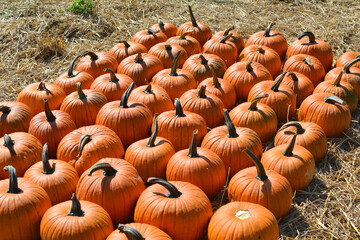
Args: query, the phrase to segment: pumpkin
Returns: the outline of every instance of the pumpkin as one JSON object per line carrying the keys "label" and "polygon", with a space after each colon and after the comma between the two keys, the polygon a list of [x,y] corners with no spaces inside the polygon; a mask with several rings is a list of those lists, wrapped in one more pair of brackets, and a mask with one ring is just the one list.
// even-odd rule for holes
{"label": "pumpkin", "polygon": [[178,98],[185,92],[191,89],[197,88],[196,81],[190,72],[186,70],[182,69],[178,69],[178,60],[181,54],[180,50],[175,56],[173,61],[172,68],[168,68],[161,71],[156,74],[155,75],[152,80],[152,84],[157,85],[163,88],[167,92],[169,96],[172,101],[176,98]]}
{"label": "pumpkin", "polygon": [[25,104],[30,108],[32,113],[35,115],[43,111],[44,111],[43,102],[44,98],[48,99],[50,108],[55,110],[60,108],[62,102],[66,96],[66,94],[63,89],[51,83],[45,83],[42,82],[38,83],[34,83],[27,86],[20,92],[16,100]]}
{"label": "pumpkin", "polygon": [[54,84],[58,86],[64,90],[66,94],[67,95],[77,90],[76,83],[81,83],[84,89],[89,89],[91,85],[94,80],[93,76],[86,72],[76,71],[74,71],[75,64],[77,61],[81,56],[82,55],[78,55],[71,63],[68,69],[68,71],[62,74],[56,79],[55,78]]}
{"label": "pumpkin", "polygon": [[145,186],[134,166],[122,159],[114,158],[105,158],[100,160],[89,169],[81,175],[76,190],[76,194],[80,200],[86,200],[97,204],[103,207],[109,214],[112,220],[113,225],[115,226],[119,223],[126,223],[132,221],[136,202],[140,195],[145,190]]}
{"label": "pumpkin", "polygon": [[44,111],[36,115],[31,119],[28,132],[33,135],[38,139],[39,139],[42,145],[48,142],[49,150],[49,157],[55,159],[56,159],[56,153],[59,142],[63,139],[64,136],[76,129],[76,125],[69,114],[60,110],[51,111],[47,99],[44,99]]}
{"label": "pumpkin", "polygon": [[50,160],[48,158],[48,144],[46,143],[43,148],[42,157],[42,161],[36,163],[29,168],[24,174],[24,178],[32,181],[43,188],[47,193],[53,205],[66,201],[71,198],[73,192],[75,192],[76,187],[79,177],[75,169],[69,164],[63,161],[54,159]]}
{"label": "pumpkin", "polygon": [[35,240],[40,239],[40,221],[44,214],[51,206],[51,202],[47,194],[44,189],[31,181],[23,178],[17,178],[16,171],[13,166],[9,165],[4,168],[4,171],[9,171],[9,179],[1,180],[0,183],[0,213],[1,239],[20,239]]}
{"label": "pumpkin", "polygon": [[351,118],[351,114],[350,110],[343,100],[339,98],[328,93],[318,93],[310,96],[304,100],[299,109],[298,116],[299,121],[312,122],[316,123],[323,129],[325,133],[327,138],[338,137],[342,137],[346,131],[350,126]]}
{"label": "pumpkin", "polygon": [[177,29],[177,31],[176,35],[181,35],[181,34],[190,30],[195,30],[189,35],[191,36],[198,40],[201,46],[203,46],[207,40],[211,38],[212,37],[212,33],[208,25],[205,24],[201,22],[197,22],[193,14],[192,9],[190,5],[188,5],[191,21],[183,24]]}
{"label": "pumpkin", "polygon": [[239,202],[235,201],[226,204],[219,208],[214,214],[209,223],[208,230],[208,240],[241,240],[252,239],[273,240],[277,240],[279,236],[279,227],[275,216],[267,209],[261,205],[245,202]]}
{"label": "pumpkin", "polygon": [[262,81],[269,80],[273,79],[269,71],[260,63],[254,62],[248,61],[250,62],[239,62],[234,64],[227,69],[224,75],[223,79],[229,82],[234,87],[236,94],[237,98],[241,101],[246,101],[250,90],[254,85]]}
{"label": "pumpkin", "polygon": [[158,137],[158,129],[157,114],[155,114],[153,121],[153,131],[150,138],[143,139],[136,142],[130,145],[126,151],[124,159],[134,166],[143,180],[145,182],[151,176],[165,179],[166,175],[166,167],[169,160],[175,153],[175,149],[170,141],[162,137]]}
{"label": "pumpkin", "polygon": [[118,64],[116,58],[110,54],[106,52],[96,52],[86,51],[80,56],[82,57],[78,63],[76,67],[77,72],[78,71],[83,71],[88,73],[93,76],[94,80],[95,79],[101,75],[104,74],[104,69],[109,68],[113,70],[115,72],[118,66]]}
{"label": "pumpkin", "polygon": [[223,124],[224,118],[222,112],[224,105],[222,101],[217,96],[212,94],[206,93],[206,85],[202,85],[199,89],[194,89],[186,91],[180,98],[181,103],[182,101],[182,106],[185,111],[193,112],[199,114],[205,119],[206,123],[209,128],[213,128]]}
{"label": "pumpkin", "polygon": [[227,67],[228,67],[237,61],[237,48],[235,44],[227,40],[231,38],[232,37],[232,33],[230,33],[230,34],[223,37],[219,40],[215,38],[212,38],[209,40],[203,45],[202,52],[205,53],[213,54],[219,56],[226,63]]}
{"label": "pumpkin", "polygon": [[154,30],[155,29],[150,28],[146,30],[144,30],[138,31],[133,37],[131,41],[134,42],[139,43],[146,47],[147,51],[148,50],[153,46],[159,43],[164,42],[169,38],[163,32]]}
{"label": "pumpkin", "polygon": [[133,55],[126,58],[119,64],[117,71],[120,74],[124,74],[128,76],[135,82],[137,86],[145,85],[150,82],[153,76],[157,73],[164,69],[164,67],[160,59],[150,54],[146,53],[138,53],[137,55]]}
{"label": "pumpkin", "polygon": [[259,102],[263,103],[271,107],[275,111],[279,123],[283,123],[288,121],[288,118],[290,118],[295,114],[296,106],[296,97],[294,92],[289,86],[280,84],[287,73],[286,71],[275,81],[263,81],[256,84],[254,86],[250,91],[248,97],[248,101],[251,101],[260,95],[264,94],[268,94],[268,97],[260,99]]}
{"label": "pumpkin", "polygon": [[288,46],[286,38],[279,32],[270,29],[276,24],[274,23],[270,23],[266,29],[265,31],[260,31],[253,34],[249,37],[247,41],[245,46],[247,47],[251,45],[260,45],[268,47],[276,51],[282,60],[283,58],[284,60]]}
{"label": "pumpkin", "polygon": [[211,199],[213,198],[221,191],[225,184],[226,177],[226,173],[224,164],[220,157],[215,153],[207,148],[197,148],[197,137],[198,131],[194,130],[189,148],[176,152],[170,159],[166,168],[166,179],[169,181],[180,181],[189,182],[197,186]]}
{"label": "pumpkin", "polygon": [[218,77],[222,77],[226,71],[227,67],[224,61],[219,57],[213,54],[195,54],[191,56],[184,62],[182,69],[187,71],[190,72],[195,79],[197,83],[197,85],[201,83],[204,79],[211,77],[212,77],[212,72],[210,68],[210,65],[212,65]]}
{"label": "pumpkin", "polygon": [[338,77],[341,71],[343,74],[341,80],[342,82],[346,82],[351,84],[354,88],[358,96],[358,100],[360,100],[360,69],[356,65],[360,60],[360,56],[355,58],[351,61],[347,63],[344,67],[338,67],[334,68],[327,73],[324,78],[324,81],[332,81]]}
{"label": "pumpkin", "polygon": [[113,73],[115,72],[111,69],[108,68],[103,70],[109,73],[105,74],[104,74],[96,78],[92,84],[90,88],[91,89],[104,94],[107,99],[109,102],[117,100],[120,100],[122,96],[126,90],[130,85],[130,84],[134,82],[132,78],[127,75],[118,73]]}
{"label": "pumpkin", "polygon": [[188,36],[190,33],[194,31],[195,30],[192,30],[184,32],[179,36],[174,36],[168,39],[167,42],[171,44],[177,44],[183,48],[184,48],[187,53],[188,56],[190,56],[194,54],[197,54],[201,52],[201,47],[199,41],[194,38],[190,36]]}
{"label": "pumpkin", "polygon": [[168,38],[175,36],[177,31],[177,27],[172,23],[168,22],[164,22],[160,20],[159,20],[158,24],[155,24],[150,28],[153,29],[156,31],[160,31],[164,33]]}
{"label": "pumpkin", "polygon": [[244,48],[244,41],[241,35],[233,30],[234,30],[234,26],[232,26],[224,31],[220,31],[215,33],[212,37],[214,39],[220,40],[222,38],[231,34],[231,36],[227,41],[234,43],[237,49],[237,55],[241,54],[240,53]]}
{"label": "pumpkin", "polygon": [[216,96],[221,99],[226,109],[231,110],[234,106],[236,102],[236,93],[234,88],[229,82],[217,77],[215,70],[211,64],[210,67],[211,70],[213,75],[212,78],[208,78],[201,82],[201,85],[198,86],[198,89],[205,84],[207,92]]}
{"label": "pumpkin", "polygon": [[239,61],[243,61],[248,62],[248,61],[257,62],[263,65],[270,73],[273,79],[274,79],[279,75],[281,68],[281,59],[278,53],[274,50],[268,47],[259,45],[251,45],[246,47],[245,47],[243,51],[240,53],[239,57]]}
{"label": "pumpkin", "polygon": [[[344,53],[337,59],[336,63],[336,67],[344,67],[345,65],[353,60],[360,55],[360,52],[356,52],[350,51],[352,52],[346,52]],[[360,68],[360,63],[357,62],[354,66],[358,68]]]}
{"label": "pumpkin", "polygon": [[141,86],[134,89],[131,93],[129,97],[129,101],[134,102],[140,103],[148,107],[152,114],[159,113],[159,114],[166,111],[173,110],[174,108],[173,104],[169,96],[165,90],[160,86],[149,83],[148,85]]}
{"label": "pumpkin", "polygon": [[283,67],[283,71],[292,72],[297,72],[302,74],[308,77],[312,82],[315,88],[321,81],[323,81],[325,75],[325,71],[323,66],[320,61],[316,58],[312,56],[304,54],[296,54],[298,55],[294,55],[288,59],[286,61]]}
{"label": "pumpkin", "polygon": [[251,159],[242,151],[247,148],[248,148],[255,153],[257,157],[261,157],[262,151],[262,146],[261,141],[259,137],[253,130],[246,128],[239,127],[235,127],[231,120],[227,110],[224,110],[224,113],[226,126],[221,126],[213,129],[206,134],[201,144],[201,148],[205,148],[210,150],[217,154],[221,158],[224,163],[226,172],[228,172],[230,177],[234,176],[237,172],[243,169],[254,165]]}
{"label": "pumpkin", "polygon": [[286,55],[287,59],[297,54],[305,54],[313,56],[320,60],[326,72],[327,72],[331,69],[333,60],[333,54],[331,46],[327,43],[321,40],[315,38],[315,36],[312,32],[306,31],[299,35],[298,40],[294,41],[288,48]]}
{"label": "pumpkin", "polygon": [[130,42],[126,41],[120,41],[120,42],[110,49],[109,53],[116,58],[116,59],[119,65],[123,59],[124,60],[126,57],[139,53],[139,52],[143,53],[147,53],[147,48],[143,45],[139,43],[131,41]]}
{"label": "pumpkin", "polygon": [[179,98],[174,100],[175,111],[169,111],[161,113],[158,117],[158,127],[159,125],[158,135],[167,139],[172,143],[176,151],[188,148],[190,144],[192,133],[195,129],[198,129],[198,147],[203,139],[207,132],[207,127],[205,119],[199,115],[195,113],[183,111]]}
{"label": "pumpkin", "polygon": [[286,178],[290,183],[293,191],[298,190],[302,190],[306,188],[311,181],[313,177],[315,168],[315,161],[313,155],[305,148],[299,145],[295,145],[297,134],[295,133],[292,137],[290,143],[279,145],[265,152],[262,156],[261,161],[265,169],[269,169],[273,170],[277,172]]}
{"label": "pumpkin", "polygon": [[[314,89],[314,86],[311,80],[306,76],[300,73],[294,72],[288,72],[284,77],[282,84],[288,85],[294,92],[296,96],[296,106],[299,107],[304,99],[310,95],[311,95]],[[280,77],[280,76],[275,79],[275,81]]]}
{"label": "pumpkin", "polygon": [[179,45],[172,43],[165,42],[163,43],[159,43],[150,48],[148,53],[160,59],[165,69],[167,68],[171,68],[173,62],[176,54],[180,51],[180,54],[178,58],[178,64],[179,68],[181,68],[183,64],[188,57],[186,50]]}
{"label": "pumpkin", "polygon": [[123,224],[119,224],[116,230],[111,233],[106,239],[107,240],[145,240],[143,239],[150,240],[171,240],[171,239],[168,234],[167,234],[158,228],[154,226],[148,224],[142,223],[130,223],[125,225]]}
{"label": "pumpkin", "polygon": [[230,201],[250,202],[264,206],[272,212],[277,219],[284,217],[289,213],[292,201],[292,190],[290,182],[284,177],[275,171],[271,170],[266,171],[260,161],[252,152],[245,148],[245,152],[251,157],[255,164],[255,166],[244,169],[235,174],[229,183],[228,192],[228,196]]}
{"label": "pumpkin", "polygon": [[65,136],[59,144],[57,153],[58,159],[62,160],[67,162],[75,168],[79,176],[99,160],[106,157],[121,158],[124,156],[124,149],[121,141],[114,131],[104,126],[98,125],[92,125],[79,128]]}
{"label": "pumpkin", "polygon": [[[275,134],[277,130],[278,122],[276,114],[272,108],[267,105],[262,103],[258,103],[259,100],[269,96],[268,94],[264,94],[256,97],[250,102],[245,102],[240,104],[230,111],[229,115],[232,120],[233,118],[233,124],[238,127],[248,128],[256,132],[256,134],[261,138],[261,142],[265,143],[271,140]],[[254,152],[251,148],[250,151]]]}
{"label": "pumpkin", "polygon": [[288,122],[281,127],[274,138],[274,142],[275,146],[285,144],[290,142],[294,132],[298,135],[294,144],[302,146],[310,151],[316,161],[319,161],[325,157],[327,150],[327,139],[324,130],[320,126],[315,123],[311,122]]}
{"label": "pumpkin", "polygon": [[[77,128],[81,127],[95,124],[95,120],[98,112],[102,106],[106,104],[108,101],[105,95],[100,92],[94,90],[88,89],[83,91],[80,81],[77,84],[77,91],[70,94],[65,98],[60,108],[60,110],[65,112],[69,114],[71,118],[74,122]],[[67,199],[71,198],[69,196]]]}
{"label": "pumpkin", "polygon": [[354,112],[357,108],[358,100],[358,96],[355,89],[350,83],[343,81],[342,82],[343,71],[341,71],[337,77],[332,81],[329,79],[326,81],[320,83],[314,90],[314,94],[319,93],[330,93],[336,96],[345,101],[349,108],[351,112]]}
{"label": "pumpkin", "polygon": [[14,132],[27,132],[29,127],[30,121],[33,116],[33,114],[28,106],[23,103],[14,101],[5,101],[0,103],[0,138],[6,133],[10,134]]}
{"label": "pumpkin", "polygon": [[[24,132],[14,132],[16,133],[6,134],[0,139],[0,169],[3,169],[6,165],[11,165],[17,169],[18,176],[22,177],[27,169],[37,162],[41,161],[42,145],[38,139],[32,135]],[[0,180],[7,178],[9,176],[4,172],[0,170]]]}
{"label": "pumpkin", "polygon": [[147,223],[159,228],[168,234],[173,239],[185,239],[190,240],[203,239],[206,235],[207,225],[213,213],[211,205],[209,200],[205,194],[201,189],[190,183],[179,181],[167,181],[156,178],[149,178],[148,183],[157,183],[147,188],[140,196],[137,202],[134,216],[135,222],[143,223]]}
{"label": "pumpkin", "polygon": [[103,208],[96,204],[88,201],[79,201],[74,193],[71,201],[67,201],[57,204],[46,211],[41,221],[40,229],[41,239],[44,240],[78,239],[104,239],[113,231],[111,219],[108,213]]}
{"label": "pumpkin", "polygon": [[134,87],[135,83],[132,83],[126,91],[122,97],[121,101],[113,101],[106,104],[100,109],[96,118],[96,124],[105,126],[113,130],[119,137],[125,149],[132,143],[136,141],[150,136],[150,131],[152,120],[152,114],[150,110],[144,105],[136,102],[128,102],[129,95]]}

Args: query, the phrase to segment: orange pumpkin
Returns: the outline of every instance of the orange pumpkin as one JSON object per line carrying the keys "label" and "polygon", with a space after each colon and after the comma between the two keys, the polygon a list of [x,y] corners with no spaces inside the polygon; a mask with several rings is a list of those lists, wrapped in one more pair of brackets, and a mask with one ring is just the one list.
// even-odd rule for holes
{"label": "orange pumpkin", "polygon": [[142,44],[148,50],[153,46],[159,43],[164,42],[169,38],[163,32],[154,30],[155,29],[150,28],[146,30],[144,30],[138,31],[133,37],[131,41]]}
{"label": "orange pumpkin", "polygon": [[227,40],[230,42],[234,43],[237,49],[237,55],[239,55],[244,48],[244,41],[241,35],[233,30],[234,30],[234,26],[232,26],[224,31],[220,31],[215,33],[212,37],[214,39],[220,40],[222,38],[231,34],[231,37]]}
{"label": "orange pumpkin", "polygon": [[184,48],[187,53],[188,56],[190,56],[194,54],[197,54],[201,52],[201,47],[199,41],[194,38],[190,36],[188,36],[190,33],[194,31],[195,30],[192,30],[184,32],[179,36],[174,36],[168,39],[167,42],[170,43],[178,44],[180,46]]}
{"label": "orange pumpkin", "polygon": [[165,69],[167,68],[171,68],[172,65],[175,57],[178,52],[180,52],[180,54],[178,58],[178,64],[179,68],[181,68],[183,64],[188,57],[186,50],[179,45],[174,43],[171,43],[165,42],[163,43],[159,43],[150,48],[148,53],[160,59]]}
{"label": "orange pumpkin", "polygon": [[151,240],[171,240],[171,239],[168,234],[156,227],[148,224],[142,223],[130,223],[125,225],[123,224],[119,224],[116,230],[115,230],[105,239],[108,240],[144,240],[142,239]]}
{"label": "orange pumpkin", "polygon": [[177,31],[177,27],[172,23],[168,22],[164,22],[160,20],[159,20],[158,24],[153,25],[151,28],[152,29],[154,29],[156,31],[160,31],[164,33],[168,38],[175,36]]}
{"label": "orange pumpkin", "polygon": [[[360,55],[360,52],[356,52],[350,51],[352,52],[346,52],[344,53],[337,59],[336,63],[336,67],[344,67],[345,65],[353,60]],[[358,68],[360,68],[360,63],[357,62],[354,66]]]}
{"label": "orange pumpkin", "polygon": [[33,114],[28,106],[23,103],[14,101],[5,101],[0,103],[0,138],[6,133],[10,134],[14,132],[27,132],[29,127],[30,121],[33,116]]}
{"label": "orange pumpkin", "polygon": [[139,43],[131,41],[130,42],[126,41],[122,41],[120,42],[110,49],[109,54],[110,54],[115,57],[118,63],[119,65],[123,59],[124,60],[126,57],[139,53],[139,52],[143,53],[147,53],[147,48],[143,45]]}

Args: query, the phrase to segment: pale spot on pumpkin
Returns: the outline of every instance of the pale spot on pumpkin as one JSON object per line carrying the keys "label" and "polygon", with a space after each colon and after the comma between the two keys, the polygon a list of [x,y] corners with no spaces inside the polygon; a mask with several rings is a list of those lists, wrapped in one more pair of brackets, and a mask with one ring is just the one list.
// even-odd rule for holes
{"label": "pale spot on pumpkin", "polygon": [[238,210],[235,214],[236,217],[240,219],[247,219],[251,217],[251,215],[249,211],[245,210]]}

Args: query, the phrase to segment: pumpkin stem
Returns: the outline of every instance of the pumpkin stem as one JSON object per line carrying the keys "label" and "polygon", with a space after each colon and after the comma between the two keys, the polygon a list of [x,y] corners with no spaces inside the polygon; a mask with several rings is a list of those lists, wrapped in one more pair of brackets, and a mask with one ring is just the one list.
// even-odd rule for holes
{"label": "pumpkin stem", "polygon": [[252,63],[252,61],[248,61],[246,64],[245,68],[246,72],[253,72],[253,69],[251,65]]}
{"label": "pumpkin stem", "polygon": [[75,194],[76,193],[73,193],[71,198],[72,202],[71,209],[68,211],[67,216],[76,216],[81,217],[79,216],[84,216],[84,212],[81,208],[81,204],[79,200],[77,198]]}
{"label": "pumpkin stem", "polygon": [[52,174],[55,170],[55,169],[51,167],[49,162],[48,155],[48,143],[45,143],[43,147],[42,155],[42,159],[43,167],[42,173],[48,175],[48,174]]}
{"label": "pumpkin stem", "polygon": [[250,150],[246,149],[243,151],[248,154],[253,161],[255,165],[257,170],[257,174],[255,178],[259,180],[264,181],[268,178],[266,174],[265,170],[261,162]]}
{"label": "pumpkin stem", "polygon": [[188,157],[193,158],[194,158],[199,156],[197,152],[197,139],[198,131],[197,129],[193,131],[191,142],[189,147],[189,151],[187,155]]}
{"label": "pumpkin stem", "polygon": [[280,75],[279,79],[275,81],[275,83],[269,88],[273,91],[276,92],[278,92],[279,87],[284,78],[287,73],[287,71],[284,72],[284,73]]}
{"label": "pumpkin stem", "polygon": [[7,193],[14,193],[12,194],[20,193],[22,189],[18,188],[18,182],[17,178],[16,169],[11,165],[7,165],[9,166],[5,166],[4,169],[5,172],[9,171],[9,188],[7,189]]}
{"label": "pumpkin stem", "polygon": [[255,51],[262,54],[265,54],[265,51],[262,46],[258,46]]}
{"label": "pumpkin stem", "polygon": [[193,13],[192,9],[190,5],[188,5],[189,10],[190,14],[190,16],[193,28],[194,27],[198,27],[198,25],[193,14]]}
{"label": "pumpkin stem", "polygon": [[79,153],[78,153],[77,157],[79,158],[81,156],[84,149],[85,145],[91,141],[92,139],[91,135],[86,134],[81,136],[78,148]]}
{"label": "pumpkin stem", "polygon": [[5,134],[4,137],[4,142],[3,146],[7,147],[11,155],[15,156],[16,154],[15,149],[14,151],[15,140],[14,142],[8,134]]}
{"label": "pumpkin stem", "polygon": [[292,81],[298,81],[298,78],[294,72],[288,72],[287,76],[290,76]]}
{"label": "pumpkin stem", "polygon": [[110,68],[106,68],[102,71],[107,72],[109,72],[110,73],[110,77],[109,81],[112,82],[119,82],[119,80],[116,76],[115,72],[111,69]]}
{"label": "pumpkin stem", "polygon": [[297,135],[305,133],[305,129],[301,126],[301,124],[297,122],[290,122],[285,124],[279,129],[281,130],[286,128],[290,126],[292,126],[296,127],[296,133]]}
{"label": "pumpkin stem", "polygon": [[228,131],[227,137],[230,138],[236,138],[240,135],[237,134],[236,129],[232,121],[231,120],[231,119],[227,110],[228,109],[223,109],[225,120],[225,124],[227,125]]}
{"label": "pumpkin stem", "polygon": [[88,174],[88,176],[91,176],[93,172],[97,171],[98,170],[102,170],[102,174],[107,177],[112,176],[114,176],[117,172],[118,171],[114,168],[108,163],[99,163],[94,165],[89,169]]}
{"label": "pumpkin stem", "polygon": [[98,60],[98,56],[93,52],[89,51],[85,51],[84,53],[79,56],[83,57],[87,55],[90,56],[91,60],[92,61],[94,61]]}
{"label": "pumpkin stem", "polygon": [[198,94],[196,96],[199,98],[207,98],[206,93],[205,95],[206,85],[202,85],[199,90]]}
{"label": "pumpkin stem", "polygon": [[211,65],[209,65],[210,68],[212,73],[213,81],[212,85],[216,88],[221,88],[221,85],[218,79],[217,75],[213,66]]}
{"label": "pumpkin stem", "polygon": [[46,86],[45,83],[41,82],[40,82],[38,87],[37,90],[40,91],[46,91],[46,94],[52,94],[52,90],[51,92]]}
{"label": "pumpkin stem", "polygon": [[293,150],[294,148],[297,135],[296,132],[293,136],[292,140],[291,141],[287,147],[284,151],[283,154],[284,156],[288,156],[289,157],[293,155]]}
{"label": "pumpkin stem", "polygon": [[121,99],[119,107],[124,108],[128,108],[128,104],[127,106],[129,96],[135,85],[135,84],[133,81],[123,95]]}
{"label": "pumpkin stem", "polygon": [[158,114],[156,112],[153,119],[153,131],[146,146],[149,147],[153,147],[155,146],[155,142],[158,132],[158,127],[157,118]]}
{"label": "pumpkin stem", "polygon": [[6,114],[10,113],[11,109],[10,107],[4,105],[0,105],[0,111],[4,113],[2,114]]}
{"label": "pumpkin stem", "polygon": [[177,76],[177,72],[178,60],[181,53],[181,51],[178,51],[175,56],[173,62],[170,74],[168,75],[173,76]]}
{"label": "pumpkin stem", "polygon": [[201,64],[205,65],[209,62],[208,61],[201,53],[199,56],[200,62]]}
{"label": "pumpkin stem", "polygon": [[325,97],[324,100],[326,103],[330,103],[333,104],[337,103],[343,105],[345,105],[345,102],[341,99],[335,96],[327,96],[329,97]]}
{"label": "pumpkin stem", "polygon": [[83,91],[81,87],[81,82],[77,82],[76,84],[78,96],[78,100],[79,99],[83,100],[86,99],[87,96]]}
{"label": "pumpkin stem", "polygon": [[179,38],[179,39],[183,40],[186,39],[186,35],[187,35],[195,31],[194,29],[192,30],[186,31],[182,33],[181,34]]}
{"label": "pumpkin stem", "polygon": [[228,39],[232,37],[233,34],[231,33],[227,35],[225,35],[218,41],[221,43],[225,43]]}
{"label": "pumpkin stem", "polygon": [[356,63],[360,61],[360,55],[356,56],[353,60],[349,62],[344,66],[343,71],[346,73],[350,73],[350,67]]}
{"label": "pumpkin stem", "polygon": [[177,198],[181,196],[182,194],[174,185],[165,180],[159,178],[153,177],[149,177],[147,181],[149,183],[157,183],[161,185],[166,188],[169,192],[169,195],[166,197],[173,198]]}
{"label": "pumpkin stem", "polygon": [[225,30],[223,36],[229,35],[229,32],[233,30],[234,30],[234,28],[236,27],[232,26],[231,27]]}
{"label": "pumpkin stem", "polygon": [[130,46],[130,44],[126,41],[121,41],[119,42],[123,43],[125,48],[129,48]]}
{"label": "pumpkin stem", "polygon": [[156,35],[156,33],[160,32],[158,31],[157,31],[151,28],[148,28],[147,35]]}
{"label": "pumpkin stem", "polygon": [[140,51],[136,56],[134,60],[135,63],[142,63],[143,61],[142,54]]}
{"label": "pumpkin stem", "polygon": [[311,32],[309,31],[305,31],[307,32],[303,32],[298,38],[298,40],[299,40],[306,36],[309,38],[309,43],[314,44],[316,44],[317,43],[315,39],[315,35]]}
{"label": "pumpkin stem", "polygon": [[310,67],[314,65],[313,64],[310,58],[308,57],[306,57],[306,58],[302,60],[305,64],[309,65]]}
{"label": "pumpkin stem", "polygon": [[169,43],[165,43],[164,45],[164,49],[167,51],[171,51],[172,47]]}
{"label": "pumpkin stem", "polygon": [[266,29],[264,35],[262,36],[266,37],[270,37],[270,32],[273,25],[274,27],[275,23],[274,22],[272,23],[270,23]]}
{"label": "pumpkin stem", "polygon": [[71,63],[68,69],[68,73],[67,78],[72,78],[76,76],[74,75],[73,72],[75,65],[76,61],[82,56],[80,55],[78,55]]}
{"label": "pumpkin stem", "polygon": [[250,106],[249,105],[248,110],[255,111],[257,110],[257,102],[261,99],[269,96],[269,94],[263,94],[258,96],[252,100]]}
{"label": "pumpkin stem", "polygon": [[332,84],[334,86],[339,87],[340,86],[340,82],[342,78],[344,72],[342,70]]}
{"label": "pumpkin stem", "polygon": [[128,240],[145,240],[141,234],[135,229],[131,227],[127,226],[123,224],[119,224],[117,229],[122,233],[124,233],[126,236]]}
{"label": "pumpkin stem", "polygon": [[52,112],[49,106],[48,100],[46,99],[44,99],[44,108],[46,116],[46,120],[49,122],[52,122],[56,120],[56,118]]}
{"label": "pumpkin stem", "polygon": [[175,111],[175,115],[173,116],[178,117],[184,117],[186,116],[183,111],[179,98],[175,98],[174,103]]}
{"label": "pumpkin stem", "polygon": [[152,87],[150,83],[148,83],[148,84],[144,90],[143,92],[146,94],[151,94],[152,92]]}
{"label": "pumpkin stem", "polygon": [[158,24],[161,31],[164,32],[164,28],[165,24],[160,20],[159,20]]}

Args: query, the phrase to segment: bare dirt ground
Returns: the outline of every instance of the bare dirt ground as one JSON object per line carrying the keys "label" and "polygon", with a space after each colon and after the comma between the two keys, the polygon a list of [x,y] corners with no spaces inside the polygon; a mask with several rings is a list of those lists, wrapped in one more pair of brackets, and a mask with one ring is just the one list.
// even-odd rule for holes
{"label": "bare dirt ground", "polygon": [[[157,23],[159,19],[172,22],[178,26],[189,20],[187,4],[192,5],[197,20],[208,24],[214,32],[222,30],[232,25],[246,40],[251,34],[264,29],[270,22],[277,22],[273,29],[284,34],[290,45],[302,31],[312,31],[316,37],[329,43],[333,48],[335,59],[346,51],[359,51],[360,34],[359,30],[360,6],[356,0],[330,1],[263,1],[210,0],[188,1],[162,0],[154,1],[126,0],[122,1],[100,0],[95,1],[95,7],[91,15],[77,15],[68,11],[72,1],[0,0],[0,100],[14,100],[23,87],[33,82],[42,81],[52,82],[61,73],[65,71],[73,58],[86,50],[99,51],[107,51],[120,40],[130,40],[134,33]],[[299,191],[294,194],[293,206],[289,215],[279,221],[281,239],[360,239],[360,150],[360,141],[358,123],[359,109],[353,115],[351,128],[342,139],[330,139],[327,157],[316,165],[316,174],[310,185],[303,191]],[[221,195],[213,203],[215,210],[221,203]]]}

